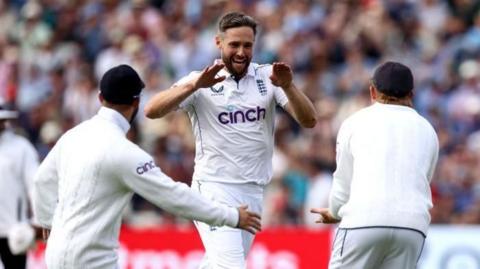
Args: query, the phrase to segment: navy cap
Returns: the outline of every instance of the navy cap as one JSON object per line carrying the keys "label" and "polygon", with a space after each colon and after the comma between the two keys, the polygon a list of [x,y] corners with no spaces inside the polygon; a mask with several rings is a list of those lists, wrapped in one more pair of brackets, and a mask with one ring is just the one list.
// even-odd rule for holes
{"label": "navy cap", "polygon": [[110,103],[115,104],[132,104],[135,99],[139,97],[141,92],[145,85],[135,70],[131,67],[127,65],[119,65],[108,70],[103,76],[100,82],[100,93],[103,98]]}
{"label": "navy cap", "polygon": [[374,73],[373,79],[373,83],[376,89],[380,92],[386,95],[395,97],[400,98],[407,96],[413,90],[414,86],[414,81],[412,73],[410,69],[406,66],[402,64],[397,62],[392,62],[390,61],[383,64],[376,69]]}

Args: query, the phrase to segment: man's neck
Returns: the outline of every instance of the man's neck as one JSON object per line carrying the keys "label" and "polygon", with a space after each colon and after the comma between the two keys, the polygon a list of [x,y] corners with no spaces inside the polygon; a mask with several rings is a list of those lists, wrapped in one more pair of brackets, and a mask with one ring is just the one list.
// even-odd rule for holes
{"label": "man's neck", "polygon": [[382,97],[384,98],[377,98],[375,101],[379,103],[383,104],[400,105],[409,107],[413,107],[413,103],[411,99],[412,98],[399,98],[387,96]]}

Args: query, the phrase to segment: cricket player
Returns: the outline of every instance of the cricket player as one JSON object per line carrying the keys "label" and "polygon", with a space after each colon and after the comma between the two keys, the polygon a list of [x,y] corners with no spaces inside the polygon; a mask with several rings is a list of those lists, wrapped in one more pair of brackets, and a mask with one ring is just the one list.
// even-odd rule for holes
{"label": "cricket player", "polygon": [[102,106],[97,115],[73,128],[62,136],[40,166],[34,181],[34,212],[38,223],[47,230],[51,229],[47,244],[46,255],[46,264],[49,269],[117,269],[117,257],[118,239],[121,222],[121,213],[135,192],[169,212],[217,226],[239,227],[253,233],[261,229],[259,215],[245,210],[246,206],[236,208],[214,203],[190,189],[187,185],[173,181],[160,170],[150,156],[126,138],[126,134],[138,110],[140,93],[144,85],[137,73],[130,66],[121,65],[108,70],[100,81],[100,99]]}
{"label": "cricket player", "polygon": [[[159,118],[177,108],[183,109],[189,116],[196,141],[196,154],[192,188],[211,200],[232,206],[247,204],[253,212],[261,213],[264,187],[272,178],[272,155],[274,144],[274,130],[275,108],[280,106],[296,119],[301,126],[311,128],[316,125],[316,114],[313,104],[293,83],[293,74],[290,67],[284,63],[275,63],[271,65],[261,65],[251,62],[255,38],[257,24],[253,18],[238,12],[232,12],[225,15],[220,19],[218,33],[215,40],[221,56],[221,60],[216,60],[214,64],[198,72],[193,72],[181,79],[168,89],[160,92],[146,104],[145,113],[148,118]],[[205,224],[197,222],[196,226],[203,242],[206,252],[200,268],[246,268],[245,260],[254,238],[253,234],[246,233],[238,229]]]}
{"label": "cricket player", "polygon": [[438,158],[439,144],[436,133],[430,124],[412,108],[412,102],[414,83],[413,76],[408,66],[395,62],[386,62],[376,69],[369,89],[373,105],[363,109],[346,119],[341,126],[337,138],[337,166],[330,195],[329,208],[312,209],[312,213],[320,214],[319,223],[340,223],[334,242],[329,268],[364,268],[397,269],[415,268],[421,253],[430,221],[429,210],[432,206],[430,184]]}

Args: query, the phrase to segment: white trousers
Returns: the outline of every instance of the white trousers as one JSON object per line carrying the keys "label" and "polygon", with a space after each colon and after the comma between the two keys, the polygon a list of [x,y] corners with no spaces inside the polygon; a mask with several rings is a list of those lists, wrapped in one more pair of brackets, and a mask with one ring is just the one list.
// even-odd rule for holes
{"label": "white trousers", "polygon": [[[201,222],[195,221],[195,224],[205,248],[205,255],[199,268],[202,269],[218,269],[222,268],[235,269],[246,269],[246,258],[254,239],[254,235],[246,231],[239,229],[224,226],[222,227],[214,227]],[[220,203],[235,207],[242,205],[248,205],[248,210],[261,214],[263,197],[263,187],[252,183],[244,184],[233,184],[213,182],[197,181],[192,181],[192,188],[211,200],[216,203]]]}
{"label": "white trousers", "polygon": [[335,238],[331,255],[329,269],[412,269],[416,268],[417,263],[420,257],[423,247],[425,239],[424,235],[418,231],[410,229],[386,227],[367,227],[369,228],[338,229]]}

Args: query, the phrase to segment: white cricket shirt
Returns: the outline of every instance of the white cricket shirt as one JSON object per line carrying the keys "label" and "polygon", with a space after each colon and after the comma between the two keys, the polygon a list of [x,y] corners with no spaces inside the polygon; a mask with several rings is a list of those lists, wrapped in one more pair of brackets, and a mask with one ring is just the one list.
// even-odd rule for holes
{"label": "white cricket shirt", "polygon": [[361,110],[345,120],[340,129],[337,138],[337,168],[334,174],[332,190],[330,196],[330,209],[334,216],[341,218],[340,228],[352,228],[376,226],[390,226],[410,228],[426,233],[430,220],[429,210],[432,206],[431,192],[429,184],[434,172],[438,156],[439,146],[437,136],[432,126],[411,107],[376,103]]}
{"label": "white cricket shirt", "polygon": [[[273,85],[269,78],[272,72],[272,66],[251,63],[245,76],[236,82],[226,70],[222,69],[217,75],[226,76],[225,80],[209,88],[200,88],[181,103],[180,107],[188,113],[196,141],[196,148],[195,165],[193,179],[196,180],[232,183],[255,183],[263,186],[270,181],[272,174],[272,158],[274,143],[274,129],[275,107],[279,105],[284,108],[288,100],[282,89]],[[199,72],[193,72],[176,83],[179,84],[189,80]]]}
{"label": "white cricket shirt", "polygon": [[151,157],[136,145],[129,141],[125,135],[130,126],[126,119],[115,110],[102,107],[97,115],[72,129],[63,135],[40,166],[34,181],[34,212],[38,223],[44,227],[53,227],[47,243],[46,258],[47,267],[58,269],[101,269],[116,268],[118,241],[122,211],[135,192],[165,210],[187,218],[196,219],[217,226],[227,225],[235,227],[238,221],[238,210],[222,205],[215,206],[211,201],[192,191],[186,184],[174,182],[157,167]]}
{"label": "white cricket shirt", "polygon": [[28,140],[23,137],[18,135],[7,129],[0,133],[0,227],[0,238],[6,238],[10,229],[18,223],[27,221],[27,212],[32,183],[34,175],[38,167],[38,156],[35,149]]}

